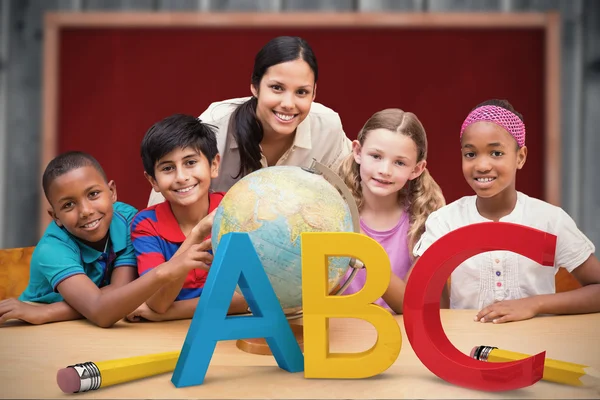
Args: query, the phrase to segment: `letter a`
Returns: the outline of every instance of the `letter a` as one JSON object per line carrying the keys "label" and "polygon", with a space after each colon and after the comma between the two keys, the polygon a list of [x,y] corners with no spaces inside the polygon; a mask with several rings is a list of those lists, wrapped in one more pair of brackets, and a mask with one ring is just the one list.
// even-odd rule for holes
{"label": "letter a", "polygon": [[[372,303],[383,295],[389,285],[391,271],[390,262],[386,252],[376,241],[363,234],[345,233],[302,233],[302,281],[305,363],[305,378],[348,378],[353,379],[370,377],[383,372],[393,364],[399,355],[402,341],[400,327],[389,311]],[[366,320],[376,328],[378,335],[377,341],[371,349],[358,353],[329,353],[328,318],[354,318]],[[359,258],[366,266],[368,278],[362,290],[354,294],[342,296],[328,296],[328,256],[347,256]]]}
{"label": "letter a", "polygon": [[[217,341],[247,338],[265,338],[280,368],[290,372],[301,372],[305,366],[303,356],[258,256],[247,233],[230,233],[223,236],[209,273],[172,377],[173,384],[177,387],[191,386],[202,384],[215,348]],[[250,316],[226,316],[235,288],[238,284],[254,315]]]}

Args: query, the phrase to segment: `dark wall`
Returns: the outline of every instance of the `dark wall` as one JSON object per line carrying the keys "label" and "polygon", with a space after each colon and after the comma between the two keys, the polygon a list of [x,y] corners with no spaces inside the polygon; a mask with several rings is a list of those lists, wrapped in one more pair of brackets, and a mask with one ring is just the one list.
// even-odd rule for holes
{"label": "dark wall", "polygon": [[354,139],[365,121],[377,110],[394,107],[413,112],[420,118],[426,129],[430,146],[428,161],[429,169],[442,188],[448,202],[472,193],[462,176],[459,137],[460,126],[468,113],[475,105],[489,98],[507,98],[525,116],[527,124],[528,163],[518,177],[518,189],[534,197],[543,198],[544,144],[544,59],[544,35],[541,29],[458,30],[420,29],[312,29],[70,29],[61,34],[59,100],[59,151],[82,150],[91,153],[101,162],[110,178],[116,179],[120,199],[142,209],[146,204],[150,187],[144,178],[139,148],[144,133],[155,122],[173,113],[186,113],[197,116],[213,101],[250,95],[249,84],[255,54],[269,39],[283,34],[301,36],[311,43],[319,62],[319,78],[317,100],[339,113],[348,137]]}

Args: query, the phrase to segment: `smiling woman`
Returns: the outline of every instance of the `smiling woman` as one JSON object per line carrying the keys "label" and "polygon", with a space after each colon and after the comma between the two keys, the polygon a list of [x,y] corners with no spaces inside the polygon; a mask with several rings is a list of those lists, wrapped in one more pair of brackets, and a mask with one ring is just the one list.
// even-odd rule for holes
{"label": "smiling woman", "polygon": [[[335,168],[351,152],[351,143],[344,133],[339,115],[332,110],[314,101],[317,89],[318,69],[316,57],[307,42],[299,37],[280,36],[271,40],[256,55],[250,85],[251,97],[232,99],[211,104],[199,117],[204,122],[218,127],[217,141],[221,162],[218,176],[212,180],[211,189],[224,192],[245,175],[264,167],[277,165],[310,166],[313,159],[331,168]],[[149,205],[165,201],[160,193],[152,192]]]}

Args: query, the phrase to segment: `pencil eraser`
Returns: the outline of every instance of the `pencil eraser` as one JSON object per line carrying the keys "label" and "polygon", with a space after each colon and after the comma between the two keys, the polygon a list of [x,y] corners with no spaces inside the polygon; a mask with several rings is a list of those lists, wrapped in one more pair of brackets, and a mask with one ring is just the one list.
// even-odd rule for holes
{"label": "pencil eraser", "polygon": [[470,357],[473,358],[475,358],[475,354],[479,346],[475,346],[475,348],[474,346],[470,353]]}
{"label": "pencil eraser", "polygon": [[70,367],[60,369],[57,371],[57,383],[60,389],[65,393],[77,393],[80,389],[80,380],[79,375],[75,369]]}

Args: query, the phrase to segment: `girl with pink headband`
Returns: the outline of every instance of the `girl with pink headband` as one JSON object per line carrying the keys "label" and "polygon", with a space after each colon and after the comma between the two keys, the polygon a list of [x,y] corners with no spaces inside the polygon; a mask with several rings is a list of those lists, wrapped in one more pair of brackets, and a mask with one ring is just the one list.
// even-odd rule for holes
{"label": "girl with pink headband", "polygon": [[[524,167],[527,156],[526,133],[523,117],[506,100],[490,100],[480,104],[469,113],[460,130],[463,176],[476,194],[460,199],[432,213],[427,220],[426,229],[413,251],[416,257],[421,256],[437,239],[451,231],[470,224],[495,221],[508,222],[532,227],[558,236],[554,268],[543,267],[526,257],[507,251],[493,251],[479,254],[465,261],[452,273],[449,297],[442,300],[442,304],[449,302],[450,308],[477,309],[475,321],[499,323],[529,319],[539,314],[571,314],[600,312],[600,263],[594,254],[595,248],[589,239],[579,230],[571,217],[560,208],[517,191],[515,187],[517,171]],[[583,285],[580,289],[555,294],[555,275],[559,267],[564,267]],[[447,287],[443,295],[448,296]]]}

